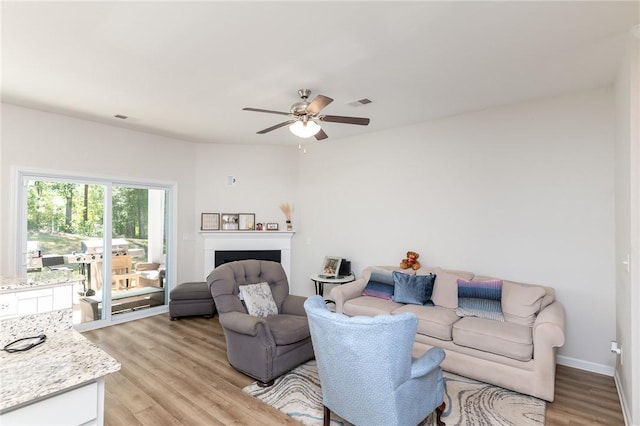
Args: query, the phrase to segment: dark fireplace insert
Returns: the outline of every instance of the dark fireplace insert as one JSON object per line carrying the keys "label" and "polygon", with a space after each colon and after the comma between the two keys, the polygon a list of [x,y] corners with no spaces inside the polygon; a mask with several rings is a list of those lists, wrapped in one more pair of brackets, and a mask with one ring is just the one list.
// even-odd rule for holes
{"label": "dark fireplace insert", "polygon": [[281,263],[281,250],[217,250],[215,253],[215,268],[225,263],[242,260],[252,259],[272,261]]}

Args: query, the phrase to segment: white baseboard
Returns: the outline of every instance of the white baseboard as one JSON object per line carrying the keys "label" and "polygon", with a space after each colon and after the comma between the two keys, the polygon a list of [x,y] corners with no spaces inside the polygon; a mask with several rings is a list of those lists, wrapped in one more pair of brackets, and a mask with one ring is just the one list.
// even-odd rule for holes
{"label": "white baseboard", "polygon": [[625,423],[625,426],[639,426],[637,425],[632,425],[630,421],[631,418],[630,407],[622,390],[618,371],[615,370],[615,367],[598,364],[564,356],[557,356],[556,359],[557,364],[601,374],[613,377],[619,398]]}
{"label": "white baseboard", "polygon": [[615,367],[595,363],[573,358],[558,355],[556,358],[557,365],[558,364],[601,374],[613,377],[615,373]]}
{"label": "white baseboard", "polygon": [[624,419],[625,423],[625,426],[633,426],[631,423],[631,417],[630,406],[627,402],[624,392],[622,392],[622,388],[618,370],[615,371],[614,379],[616,386],[622,409]]}

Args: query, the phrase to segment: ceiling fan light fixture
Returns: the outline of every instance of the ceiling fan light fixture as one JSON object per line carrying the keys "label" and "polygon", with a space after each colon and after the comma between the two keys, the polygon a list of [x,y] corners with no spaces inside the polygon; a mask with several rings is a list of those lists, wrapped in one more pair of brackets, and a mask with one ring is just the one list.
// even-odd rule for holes
{"label": "ceiling fan light fixture", "polygon": [[305,122],[300,120],[289,126],[289,130],[295,135],[302,138],[309,138],[316,135],[321,129],[321,126],[311,120]]}

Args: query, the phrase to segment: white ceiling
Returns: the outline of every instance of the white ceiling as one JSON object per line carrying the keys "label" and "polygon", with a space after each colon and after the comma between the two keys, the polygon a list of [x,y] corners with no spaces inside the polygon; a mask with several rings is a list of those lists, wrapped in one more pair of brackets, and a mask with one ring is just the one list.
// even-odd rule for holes
{"label": "white ceiling", "polygon": [[[629,30],[640,22],[640,2],[611,2],[329,2],[325,1],[299,2],[11,2],[2,0],[2,101],[190,141],[209,143],[255,143],[296,145],[300,140],[283,127],[266,135],[256,135],[257,131],[286,120],[284,116],[242,111],[243,106],[285,111],[298,100],[297,90],[303,87],[335,99],[322,113],[372,118],[369,127],[331,123],[322,125],[331,140],[554,94],[610,85],[614,80]],[[349,102],[366,97],[374,103],[354,108]],[[130,116],[124,121],[113,117],[116,113]]]}

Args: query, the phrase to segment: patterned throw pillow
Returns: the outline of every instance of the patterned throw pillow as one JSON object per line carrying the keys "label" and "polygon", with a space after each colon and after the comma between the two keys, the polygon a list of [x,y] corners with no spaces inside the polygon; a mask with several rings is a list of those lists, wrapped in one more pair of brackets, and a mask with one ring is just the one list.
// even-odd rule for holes
{"label": "patterned throw pillow", "polygon": [[392,274],[395,284],[394,288],[393,301],[399,303],[423,305],[433,305],[431,298],[434,286],[436,275],[432,274],[426,275],[410,275],[394,271]]}
{"label": "patterned throw pillow", "polygon": [[456,311],[458,316],[473,316],[500,321],[504,321],[501,304],[502,288],[502,280],[498,280],[478,281],[458,279],[458,307]]}
{"label": "patterned throw pillow", "polygon": [[391,271],[388,271],[380,269],[374,269],[372,272],[364,290],[363,289],[362,295],[391,300],[394,293],[394,280]]}
{"label": "patterned throw pillow", "polygon": [[261,282],[261,283],[245,285],[240,286],[240,291],[249,315],[256,316],[265,317],[278,314],[277,306],[274,300],[269,284],[266,282]]}

